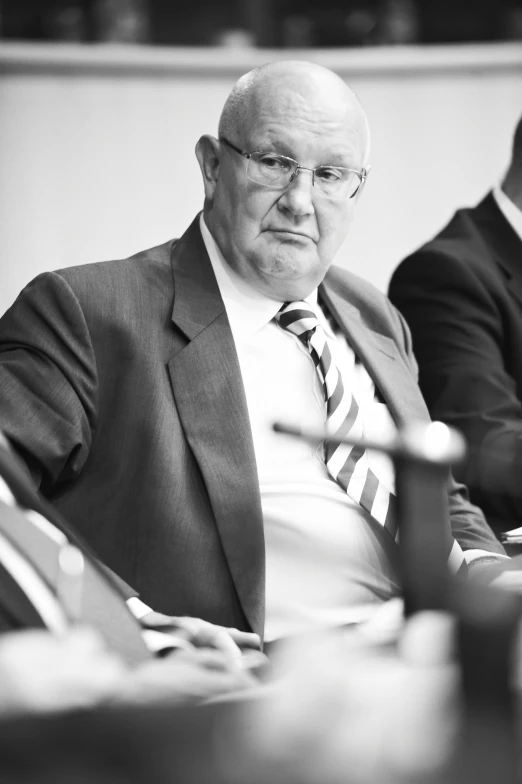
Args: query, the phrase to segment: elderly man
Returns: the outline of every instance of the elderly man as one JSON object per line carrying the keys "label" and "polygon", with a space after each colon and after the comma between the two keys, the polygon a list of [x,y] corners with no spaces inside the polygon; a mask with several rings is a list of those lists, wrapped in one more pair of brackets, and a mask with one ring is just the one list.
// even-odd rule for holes
{"label": "elderly man", "polygon": [[415,353],[419,363],[421,387],[432,416],[462,429],[472,448],[469,460],[463,468],[462,479],[469,484],[471,497],[484,511],[491,526],[498,533],[522,525],[522,494],[520,486],[522,463],[522,355],[520,349],[522,335],[522,117],[514,133],[512,158],[506,176],[476,207],[458,211],[438,235],[402,262],[394,274],[390,286],[390,297],[406,318],[412,331]]}
{"label": "elderly man", "polygon": [[[254,630],[270,641],[314,625],[342,624],[357,618],[356,608],[374,606],[399,593],[393,471],[384,457],[348,447],[317,449],[275,436],[270,426],[276,418],[361,436],[390,431],[397,425],[429,417],[417,386],[408,330],[386,298],[355,276],[331,265],[347,233],[368,169],[369,138],[366,117],[358,101],[342,80],[325,68],[302,62],[275,62],[249,72],[234,86],[221,115],[218,138],[203,135],[196,148],[205,190],[204,210],[181,238],[123,260],[77,267],[38,276],[0,321],[0,426],[25,460],[41,490],[77,526],[109,566],[140,591],[142,599],[164,613],[197,616],[221,625]],[[448,487],[451,524],[447,532],[448,557],[453,570],[504,556],[478,509],[471,507],[455,483]]]}

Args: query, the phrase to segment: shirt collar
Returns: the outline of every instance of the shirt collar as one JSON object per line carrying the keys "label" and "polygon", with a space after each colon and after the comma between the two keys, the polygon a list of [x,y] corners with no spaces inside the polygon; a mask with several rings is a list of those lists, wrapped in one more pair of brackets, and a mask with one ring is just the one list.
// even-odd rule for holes
{"label": "shirt collar", "polygon": [[501,188],[498,184],[493,190],[493,195],[499,208],[508,222],[522,241],[522,213]]}
{"label": "shirt collar", "polygon": [[[202,212],[199,223],[202,236],[217,281],[221,296],[224,302],[233,336],[236,343],[248,339],[258,332],[272,320],[284,304],[282,301],[278,302],[257,291],[244,280],[227,264],[204,219]],[[318,308],[317,297],[317,288],[304,299],[316,313]]]}

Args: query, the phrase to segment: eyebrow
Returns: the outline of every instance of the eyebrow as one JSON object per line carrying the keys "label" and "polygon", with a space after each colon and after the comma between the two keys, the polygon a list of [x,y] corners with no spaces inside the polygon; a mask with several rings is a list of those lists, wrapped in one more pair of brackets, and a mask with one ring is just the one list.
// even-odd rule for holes
{"label": "eyebrow", "polygon": [[[289,152],[287,145],[283,142],[277,142],[271,144],[269,143],[258,145],[251,151],[260,152],[270,152],[290,158],[295,161],[299,162],[292,152]],[[318,163],[314,168],[322,167],[323,166],[328,167],[353,168],[354,164],[351,160],[349,163],[343,162],[335,162],[335,155],[333,155],[334,160],[331,160]]]}

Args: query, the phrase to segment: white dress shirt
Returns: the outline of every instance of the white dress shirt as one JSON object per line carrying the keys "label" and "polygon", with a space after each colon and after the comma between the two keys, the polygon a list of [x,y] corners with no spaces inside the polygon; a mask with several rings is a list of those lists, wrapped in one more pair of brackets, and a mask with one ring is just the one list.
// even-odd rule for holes
{"label": "white dress shirt", "polygon": [[[265,637],[268,641],[316,627],[348,623],[363,617],[374,607],[400,593],[397,571],[397,546],[383,529],[329,477],[322,456],[322,451],[302,441],[274,433],[272,427],[274,420],[324,429],[326,418],[326,406],[311,356],[297,337],[279,327],[273,319],[283,304],[254,290],[228,266],[201,216],[200,227],[226,309],[236,348],[247,402],[260,486],[266,549],[266,610]],[[334,333],[318,303],[316,291],[305,299],[324,327],[335,359],[346,383],[347,378],[361,410],[365,435],[369,437],[393,430],[394,424],[386,406],[376,400],[373,382],[344,338]],[[391,491],[394,487],[393,466],[386,456],[374,453],[370,457],[373,471]]]}

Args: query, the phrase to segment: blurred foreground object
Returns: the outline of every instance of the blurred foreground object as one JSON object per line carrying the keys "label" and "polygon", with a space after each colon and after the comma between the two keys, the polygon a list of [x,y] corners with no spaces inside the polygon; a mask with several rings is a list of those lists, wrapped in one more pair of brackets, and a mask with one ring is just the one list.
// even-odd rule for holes
{"label": "blurred foreground object", "polygon": [[41,630],[32,630],[0,635],[0,716],[17,716],[35,713],[44,714],[93,707],[112,699],[125,682],[126,674],[123,660],[107,650],[101,637],[91,629],[70,629],[69,634],[56,636]]}
{"label": "blurred foreground object", "polygon": [[[65,723],[50,717],[41,721],[19,720],[0,726],[0,770],[3,782],[26,782],[114,781],[189,784],[318,784],[414,784],[488,784],[495,780],[505,784],[516,783],[515,703],[513,653],[520,612],[519,597],[453,578],[447,573],[444,548],[423,536],[407,541],[415,527],[409,517],[426,512],[420,508],[419,485],[414,495],[402,500],[400,525],[406,539],[403,558],[427,563],[423,550],[430,549],[439,566],[432,572],[409,570],[409,591],[420,590],[421,601],[412,595],[409,618],[402,625],[400,603],[385,604],[371,621],[351,629],[304,636],[283,642],[274,657],[274,681],[239,699],[184,710],[152,681],[156,691],[143,691],[145,709],[137,709],[135,692],[125,714],[113,709],[69,716]],[[401,478],[400,493],[407,493],[406,474],[425,489],[424,501],[435,506],[445,493],[445,461],[462,453],[462,444],[447,428],[430,425],[384,446],[395,455]],[[423,602],[431,603],[436,582],[442,581],[447,611],[417,610]],[[444,527],[433,513],[433,537],[444,543]],[[152,710],[146,703],[155,694],[163,705]],[[423,474],[410,473],[421,465]]]}
{"label": "blurred foreground object", "polygon": [[[72,710],[97,706],[106,702],[124,702],[130,705],[168,701],[171,705],[199,702],[210,697],[252,686],[254,682],[249,673],[266,663],[258,649],[255,663],[251,656],[244,660],[239,646],[259,648],[260,642],[256,635],[219,627],[196,618],[173,618],[153,612],[145,605],[141,625],[131,610],[131,604],[138,598],[103,566],[54,509],[36,494],[23,467],[0,431],[0,716]],[[171,659],[154,660],[152,652],[171,653]]]}
{"label": "blurred foreground object", "polygon": [[513,784],[517,781],[517,745],[515,741],[514,694],[507,686],[508,658],[512,648],[513,621],[520,613],[505,607],[505,595],[500,602],[458,620],[450,614],[430,611],[414,614],[407,622],[394,646],[369,644],[360,632],[338,633],[325,638],[310,638],[307,645],[299,644],[300,655],[288,645],[273,665],[281,680],[265,700],[243,708],[236,721],[251,725],[246,751],[239,766],[234,755],[225,755],[226,781],[273,782],[279,784],[314,784],[319,781],[340,784],[427,782],[434,784],[465,784],[469,782]]}
{"label": "blurred foreground object", "polygon": [[477,585],[460,586],[454,597],[458,623],[458,651],[462,684],[464,712],[461,729],[461,737],[455,754],[454,765],[458,781],[490,782],[495,781],[510,784],[520,781],[520,710],[521,694],[519,689],[515,692],[517,670],[521,664],[515,660],[515,653],[520,654],[520,646],[515,645],[520,634],[521,600],[519,596]]}
{"label": "blurred foreground object", "polygon": [[[396,646],[370,644],[360,632],[333,632],[326,636],[313,636],[282,648],[273,666],[280,678],[267,697],[238,711],[237,726],[250,726],[243,757],[239,762],[223,743],[222,767],[226,770],[225,780],[238,784],[245,781],[295,784],[380,782],[433,781],[433,776],[448,768],[458,735],[461,707],[458,668],[454,660],[454,623],[450,617],[439,613],[423,613],[409,619]],[[228,728],[229,738],[233,738],[237,729]]]}
{"label": "blurred foreground object", "polygon": [[[313,781],[329,760],[331,780],[341,782],[348,769],[353,773],[353,781],[392,781],[429,780],[457,782],[498,780],[507,783],[517,781],[518,757],[516,738],[515,688],[516,674],[515,654],[522,610],[521,597],[451,576],[447,568],[448,519],[445,490],[449,465],[464,458],[464,441],[457,433],[439,422],[405,429],[394,438],[380,444],[366,442],[366,448],[379,448],[395,457],[399,526],[406,612],[410,616],[394,647],[374,645],[348,665],[344,677],[335,666],[346,661],[340,650],[317,656],[314,668],[309,662],[308,678],[315,669],[319,691],[324,698],[322,719],[315,724],[312,718],[304,732],[294,731],[298,742],[315,751],[301,757],[306,761],[295,779],[283,777],[280,781]],[[301,701],[309,696],[295,669],[285,683],[296,693],[285,698],[286,705],[297,705],[296,716],[316,716]],[[265,735],[267,756],[278,753],[277,737],[289,736],[272,723]],[[365,696],[351,704],[347,695],[339,696],[343,686],[353,689],[355,683]],[[376,689],[375,713],[366,724],[360,705],[371,709],[371,689]],[[375,680],[371,659],[386,666],[383,685]],[[347,722],[342,732],[328,730],[328,716]],[[355,652],[364,624],[349,638]],[[284,722],[284,709],[280,704],[275,714]],[[354,748],[347,751],[351,738],[355,738]],[[314,433],[302,435],[314,439]]]}
{"label": "blurred foreground object", "polygon": [[397,512],[402,572],[402,585],[407,613],[425,609],[448,609],[448,562],[451,568],[453,539],[451,532],[447,488],[450,465],[461,461],[465,454],[465,442],[458,432],[439,422],[426,423],[418,422],[403,428],[393,436],[361,440],[350,436],[338,438],[322,430],[315,431],[278,423],[274,424],[274,430],[314,442],[344,443],[384,452],[393,458],[395,466],[397,497]]}
{"label": "blurred foreground object", "polygon": [[[65,718],[49,716],[0,723],[0,773],[3,784],[26,782],[127,782],[193,784],[318,784],[411,784],[483,784],[498,780],[502,784],[513,784],[513,723],[505,723],[505,690],[489,692],[492,681],[504,685],[505,657],[492,656],[488,645],[473,651],[474,671],[465,673],[463,663],[470,664],[455,618],[445,612],[416,613],[408,620],[395,643],[380,645],[368,640],[363,629],[347,633],[342,631],[286,643],[274,661],[275,682],[248,699],[183,709],[165,700],[161,706],[126,707],[124,712],[115,708],[70,714]],[[477,684],[474,677],[488,675],[483,667],[495,665],[494,678]],[[501,649],[505,652],[507,639],[503,636]]]}
{"label": "blurred foreground object", "polygon": [[458,432],[439,422],[434,422],[428,425],[414,425],[399,432],[395,454],[397,501],[405,610],[407,614],[422,610],[449,609],[448,593],[450,576],[447,564],[451,562],[452,542],[447,492],[450,466],[462,461],[465,455],[465,442]]}

